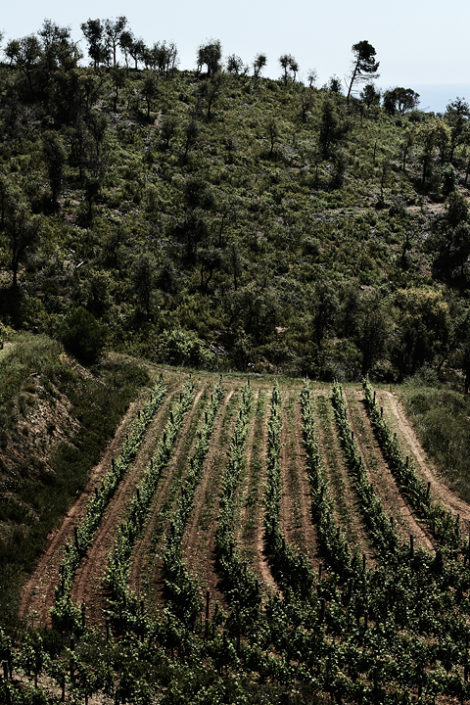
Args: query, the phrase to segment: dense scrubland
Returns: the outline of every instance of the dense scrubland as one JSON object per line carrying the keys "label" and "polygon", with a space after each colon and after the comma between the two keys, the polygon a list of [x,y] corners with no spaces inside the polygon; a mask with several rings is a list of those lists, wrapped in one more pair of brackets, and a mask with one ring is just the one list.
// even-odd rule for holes
{"label": "dense scrubland", "polygon": [[263,53],[247,68],[236,55],[223,60],[217,40],[200,46],[194,71],[178,71],[176,46],[162,43],[146,48],[121,20],[83,23],[91,65],[85,67],[67,31],[47,21],[36,36],[4,42],[4,62],[0,66],[0,336],[0,701],[12,705],[67,703],[152,704],[463,703],[469,700],[470,545],[469,408],[468,212],[469,108],[461,98],[451,102],[443,116],[420,112],[415,92],[398,86],[381,96],[369,81],[378,68],[373,46],[360,41],[345,96],[335,76],[322,88],[297,82],[295,57],[282,55],[280,80],[263,79]]}
{"label": "dense scrubland", "polygon": [[378,379],[396,381],[420,372],[468,377],[468,212],[466,199],[469,158],[468,106],[462,98],[451,102],[444,116],[420,112],[412,89],[395,88],[381,97],[372,84],[358,84],[347,100],[336,77],[321,89],[295,81],[296,60],[285,54],[280,80],[263,79],[259,54],[252,69],[233,57],[223,60],[218,42],[201,46],[196,71],[177,71],[177,47],[161,43],[149,48],[126,36],[115,65],[104,35],[99,44],[88,43],[92,65],[85,68],[67,31],[47,22],[36,36],[5,42],[5,60],[0,69],[1,179],[0,278],[3,322],[49,334],[85,361],[92,361],[103,346],[161,361],[222,369],[282,372],[332,379],[359,380],[366,371]]}

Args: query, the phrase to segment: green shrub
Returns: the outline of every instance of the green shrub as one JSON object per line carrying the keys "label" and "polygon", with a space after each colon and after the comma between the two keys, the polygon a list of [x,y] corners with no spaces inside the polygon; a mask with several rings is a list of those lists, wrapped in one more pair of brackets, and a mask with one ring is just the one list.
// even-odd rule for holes
{"label": "green shrub", "polygon": [[99,360],[104,346],[105,337],[103,328],[91,313],[82,307],[70,311],[64,318],[59,330],[59,337],[67,351],[74,355],[79,361],[86,365],[94,364]]}
{"label": "green shrub", "polygon": [[166,363],[194,367],[211,367],[215,357],[205,348],[204,343],[193,333],[179,329],[175,329],[170,331],[166,331],[160,336],[157,347],[157,356],[158,360]]}

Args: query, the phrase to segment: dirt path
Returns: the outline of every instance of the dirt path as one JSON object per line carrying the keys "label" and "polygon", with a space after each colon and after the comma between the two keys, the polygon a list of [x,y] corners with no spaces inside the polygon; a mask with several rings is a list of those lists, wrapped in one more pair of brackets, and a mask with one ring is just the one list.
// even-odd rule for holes
{"label": "dirt path", "polygon": [[313,391],[318,397],[316,405],[318,420],[316,425],[319,449],[325,466],[325,470],[328,478],[329,488],[333,502],[335,520],[344,532],[351,548],[357,547],[359,551],[370,558],[374,557],[374,552],[370,543],[367,530],[362,520],[358,498],[344,461],[343,455],[329,398],[325,394]]}
{"label": "dirt path", "polygon": [[[113,438],[104,452],[98,464],[91,470],[90,477],[83,491],[68,511],[59,527],[50,533],[45,551],[41,556],[33,572],[22,588],[20,602],[19,617],[32,617],[36,625],[50,625],[49,611],[54,602],[56,586],[59,580],[59,569],[62,562],[65,544],[73,537],[74,529],[78,524],[85,513],[90,496],[99,485],[110,468],[112,458],[118,456],[129,427],[137,412],[144,405],[145,395],[143,391],[136,401],[130,404],[117,429]],[[161,406],[156,415],[161,414]]]}
{"label": "dirt path", "polygon": [[262,581],[269,590],[275,589],[276,582],[272,574],[271,569],[265,551],[265,500],[267,481],[267,454],[268,432],[267,420],[269,411],[265,410],[269,408],[272,393],[268,392],[264,408],[265,412],[257,419],[255,440],[257,447],[252,456],[252,464],[257,463],[259,477],[256,488],[256,503],[253,518],[254,529],[253,532],[253,567],[260,577]]}
{"label": "dirt path", "polygon": [[219,578],[216,571],[215,542],[215,537],[219,507],[218,499],[221,487],[221,480],[227,460],[227,452],[229,443],[233,430],[237,408],[234,395],[235,390],[231,389],[228,393],[218,414],[213,432],[210,446],[204,464],[204,472],[195,494],[193,512],[186,528],[182,543],[183,555],[189,570],[199,578],[201,585],[210,590],[211,594],[211,603],[214,607],[216,601],[223,604],[224,598],[218,586]]}
{"label": "dirt path", "polygon": [[297,499],[298,488],[296,475],[290,463],[290,459],[293,452],[291,445],[290,424],[294,400],[290,390],[283,388],[282,393],[281,424],[281,452],[280,456],[281,484],[282,492],[281,496],[280,519],[280,526],[288,542],[302,549],[301,534],[301,519],[299,505]]}
{"label": "dirt path", "polygon": [[161,543],[170,518],[169,514],[176,502],[183,475],[187,468],[188,459],[194,447],[196,431],[202,414],[201,398],[209,386],[206,382],[195,396],[192,407],[186,417],[169,464],[162,476],[159,487],[153,502],[143,535],[135,544],[129,584],[139,594],[146,592],[147,584],[151,585],[152,593],[160,592],[161,584],[161,560],[157,553],[157,548]]}
{"label": "dirt path", "polygon": [[433,544],[428,532],[417,520],[402,494],[393,476],[376,440],[364,405],[362,391],[358,389],[345,389],[345,400],[348,412],[348,417],[361,456],[364,462],[369,479],[382,501],[384,509],[388,516],[395,519],[398,536],[403,542],[408,543],[412,534],[418,545],[427,550],[433,552]]}
{"label": "dirt path", "polygon": [[408,455],[413,459],[420,474],[425,481],[431,483],[431,494],[434,500],[438,500],[445,509],[456,514],[460,514],[461,520],[468,532],[470,528],[470,506],[446,485],[445,479],[441,475],[424,450],[406,414],[404,407],[395,394],[386,390],[377,390],[377,402],[384,407],[384,414],[391,426],[392,430],[396,432],[399,441],[404,453]]}
{"label": "dirt path", "polygon": [[291,459],[291,463],[294,462],[298,480],[299,488],[299,493],[298,497],[302,522],[303,546],[313,565],[318,566],[318,542],[316,529],[312,515],[312,505],[309,480],[307,470],[307,462],[302,435],[302,421],[300,399],[297,393],[293,413],[293,425],[291,429],[294,441],[293,446],[294,453]]}
{"label": "dirt path", "polygon": [[237,499],[237,504],[235,518],[235,539],[238,546],[242,553],[246,555],[248,547],[244,544],[244,536],[246,529],[248,518],[248,511],[250,499],[251,481],[251,474],[253,463],[253,455],[255,442],[256,424],[256,416],[260,391],[258,389],[253,391],[252,408],[254,409],[250,421],[245,446],[246,450],[245,457],[246,458],[244,475],[240,478],[240,484]]}
{"label": "dirt path", "polygon": [[317,539],[312,517],[310,487],[306,470],[306,459],[302,441],[302,428],[300,402],[296,391],[283,389],[282,431],[281,468],[282,493],[281,502],[281,525],[288,541],[306,553],[315,565],[317,562]]}
{"label": "dirt path", "polygon": [[72,587],[72,599],[77,603],[85,603],[89,620],[93,623],[98,623],[102,621],[105,598],[104,588],[102,583],[108,564],[108,557],[114,545],[118,528],[128,509],[128,505],[134,491],[155,450],[168,417],[172,400],[176,397],[175,394],[166,396],[165,401],[147,431],[139,453],[117,488],[101,521],[93,541],[76,574]]}

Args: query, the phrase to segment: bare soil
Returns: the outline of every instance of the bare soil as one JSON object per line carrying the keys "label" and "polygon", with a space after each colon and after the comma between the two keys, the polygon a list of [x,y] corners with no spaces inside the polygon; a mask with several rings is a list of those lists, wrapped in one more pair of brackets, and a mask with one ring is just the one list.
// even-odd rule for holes
{"label": "bare soil", "polygon": [[[265,551],[265,498],[267,482],[267,447],[268,439],[267,412],[257,428],[257,434],[259,434],[259,441],[258,452],[252,456],[252,460],[258,460],[260,468],[260,474],[253,521],[254,521],[254,542],[253,547],[254,555],[253,560],[254,568],[267,588],[272,591],[276,584]],[[271,394],[267,394],[266,407],[267,409],[270,402]]]}
{"label": "bare soil", "polygon": [[389,517],[395,519],[398,535],[404,542],[408,542],[411,534],[418,545],[429,551],[433,551],[433,545],[430,535],[414,515],[402,494],[393,476],[377,442],[364,405],[363,396],[360,389],[348,389],[344,391],[350,425],[354,433],[359,452],[364,462],[369,479],[382,501],[385,511]]}
{"label": "bare soil", "polygon": [[467,530],[470,530],[470,506],[446,485],[445,479],[427,455],[422,446],[401,402],[395,394],[386,390],[378,390],[377,395],[378,402],[384,407],[384,415],[390,423],[392,428],[396,433],[404,454],[409,455],[414,462],[422,478],[427,482],[431,482],[431,493],[433,498],[441,503],[445,509],[459,515]]}
{"label": "bare soil", "polygon": [[362,520],[358,497],[345,464],[329,397],[320,393],[317,402],[317,429],[319,449],[324,463],[329,484],[329,488],[333,502],[335,519],[337,523],[343,530],[350,544],[358,547],[359,551],[370,558],[375,555],[370,543],[367,530]]}
{"label": "bare soil", "polygon": [[235,538],[238,545],[244,550],[243,541],[243,537],[247,522],[251,472],[253,461],[253,454],[255,441],[256,423],[256,409],[258,402],[260,391],[256,389],[253,393],[253,398],[252,402],[254,410],[250,421],[245,445],[246,449],[246,463],[244,477],[241,478],[238,496],[238,507],[235,532]]}
{"label": "bare soil", "polygon": [[102,622],[105,605],[105,594],[103,581],[108,563],[108,557],[114,545],[118,528],[127,513],[130,500],[141,477],[155,451],[162,432],[167,421],[170,407],[175,395],[168,395],[149,427],[139,453],[117,488],[102,519],[93,541],[76,574],[72,589],[72,599],[77,603],[85,603],[88,617],[94,623]]}
{"label": "bare soil", "polygon": [[157,551],[163,540],[170,518],[171,509],[175,506],[182,479],[187,468],[187,463],[195,443],[196,428],[200,420],[202,410],[200,406],[201,397],[207,389],[207,382],[195,395],[192,407],[186,417],[169,464],[163,473],[143,535],[136,543],[133,554],[133,560],[130,575],[130,586],[139,594],[146,591],[146,583],[150,582],[152,593],[161,592],[161,575],[162,563]]}
{"label": "bare soil", "polygon": [[281,524],[287,539],[308,555],[313,564],[317,564],[317,538],[312,516],[310,487],[306,467],[306,459],[302,441],[302,428],[300,402],[297,391],[293,391],[289,394],[287,390],[283,390],[285,404],[282,422],[282,438],[281,465],[282,487],[281,512]]}
{"label": "bare soil", "polygon": [[112,458],[118,455],[126,436],[129,426],[144,402],[144,394],[141,394],[135,402],[131,403],[126,413],[123,417],[112,440],[107,447],[97,465],[91,470],[89,479],[83,491],[68,511],[59,527],[50,533],[45,551],[41,556],[33,572],[22,588],[20,601],[19,616],[32,618],[35,624],[43,626],[50,624],[49,612],[54,602],[56,586],[59,580],[59,569],[62,561],[65,544],[73,537],[74,529],[84,516],[90,496],[99,485],[110,467]]}
{"label": "bare soil", "polygon": [[212,606],[217,601],[223,604],[224,598],[219,588],[219,578],[216,570],[215,537],[219,507],[220,482],[226,465],[228,444],[233,431],[235,421],[234,413],[229,413],[230,409],[229,405],[235,390],[231,389],[228,393],[217,416],[210,447],[205,459],[203,476],[196,490],[194,501],[194,509],[183,538],[183,555],[189,570],[198,577],[202,585],[210,590]]}

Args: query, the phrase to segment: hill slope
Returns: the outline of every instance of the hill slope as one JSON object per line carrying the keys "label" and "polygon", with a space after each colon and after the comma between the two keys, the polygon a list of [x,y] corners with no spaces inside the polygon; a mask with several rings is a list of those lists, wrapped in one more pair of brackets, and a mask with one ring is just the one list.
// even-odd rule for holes
{"label": "hill slope", "polygon": [[[1,307],[4,318],[26,327],[33,326],[59,337],[71,308],[81,305],[105,327],[109,347],[177,364],[309,374],[324,378],[357,379],[365,369],[390,380],[408,376],[424,366],[461,368],[468,333],[465,289],[467,285],[466,132],[451,109],[444,120],[415,111],[390,115],[383,109],[354,99],[348,107],[343,96],[329,90],[220,72],[213,78],[202,73],[60,68],[45,80],[40,62],[27,82],[20,68],[0,66],[0,87],[5,99],[0,115],[3,130],[2,171],[5,223],[0,234],[3,292]],[[59,86],[72,92],[74,109],[69,113],[55,97]],[[24,239],[14,244],[15,223],[23,222]],[[14,277],[19,288],[9,289]]]}
{"label": "hill slope", "polygon": [[2,443],[0,466],[0,515],[1,609],[4,617],[14,618],[19,584],[43,547],[48,533],[68,509],[76,494],[81,491],[87,479],[90,466],[96,462],[130,402],[136,397],[138,390],[148,382],[147,372],[138,364],[117,357],[107,360],[91,374],[66,355],[59,344],[45,337],[18,336],[0,352],[1,395],[0,400],[0,428]]}
{"label": "hill slope", "polygon": [[[150,367],[152,384],[129,409],[99,463],[90,471],[88,483],[47,543],[47,547],[23,588],[20,615],[28,625],[54,626],[55,631],[30,631],[22,644],[17,641],[11,677],[6,682],[18,704],[34,692],[25,670],[31,653],[39,655],[31,668],[49,703],[64,689],[66,701],[74,688],[103,699],[139,699],[144,692],[148,702],[193,702],[197,691],[205,702],[261,703],[287,697],[295,703],[327,702],[334,693],[349,702],[413,702],[413,695],[425,690],[437,702],[455,702],[466,697],[467,539],[470,507],[442,482],[407,421],[399,397],[400,390],[334,386],[266,376],[218,375]],[[58,668],[63,657],[73,653],[82,675]],[[424,668],[402,668],[404,662],[415,663],[418,652]],[[377,671],[377,641],[386,667]],[[52,658],[40,666],[46,650]],[[418,399],[422,391],[407,390]],[[7,638],[0,633],[5,654]]]}

